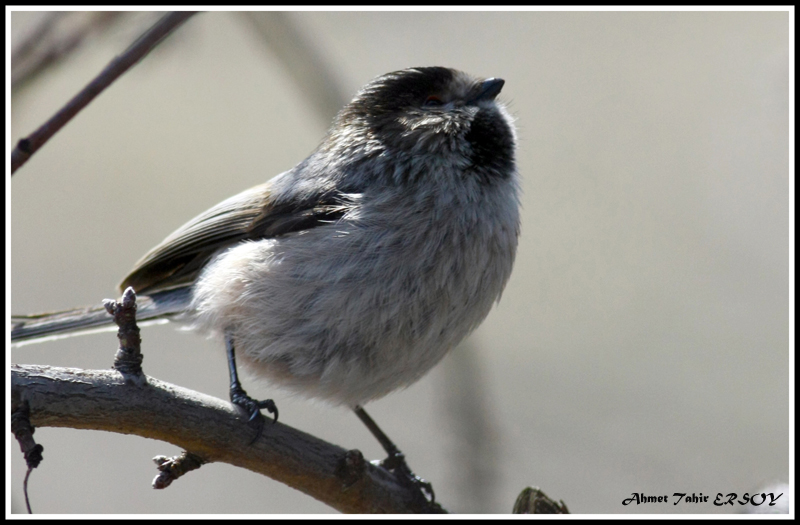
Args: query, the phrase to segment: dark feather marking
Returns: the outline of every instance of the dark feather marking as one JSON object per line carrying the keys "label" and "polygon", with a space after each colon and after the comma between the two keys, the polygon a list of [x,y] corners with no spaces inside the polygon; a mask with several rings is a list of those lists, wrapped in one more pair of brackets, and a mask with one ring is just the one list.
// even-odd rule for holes
{"label": "dark feather marking", "polygon": [[143,258],[121,284],[121,290],[131,285],[138,294],[148,294],[192,283],[212,256],[222,250],[245,240],[257,240],[276,237],[306,230],[340,220],[353,205],[348,199],[337,192],[330,192],[297,201],[288,201],[280,203],[270,202],[268,190],[264,188],[264,198],[240,207],[222,207],[210,216],[201,216],[178,231],[178,235],[169,237]]}

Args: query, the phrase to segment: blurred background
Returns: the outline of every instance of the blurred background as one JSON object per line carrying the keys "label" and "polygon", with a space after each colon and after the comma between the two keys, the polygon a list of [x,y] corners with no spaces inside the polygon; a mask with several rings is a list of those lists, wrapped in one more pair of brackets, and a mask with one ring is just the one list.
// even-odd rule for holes
{"label": "blurred background", "polygon": [[[521,489],[533,484],[577,513],[740,513],[740,506],[715,507],[714,495],[751,492],[766,484],[790,480],[790,379],[790,12],[368,12],[205,13],[196,15],[95,100],[24,165],[11,180],[11,311],[22,314],[95,304],[118,293],[116,287],[140,256],[187,220],[224,199],[294,166],[319,144],[336,111],[363,85],[379,74],[411,66],[441,65],[507,80],[501,97],[518,121],[518,167],[523,189],[521,238],[514,272],[501,300],[480,328],[420,382],[365,407],[407,456],[410,467],[433,484],[439,502],[451,512],[508,513]],[[274,480],[228,465],[211,463],[158,492],[149,485],[157,470],[149,458],[181,452],[171,444],[110,433],[40,427],[34,436],[45,448],[43,462],[28,482],[35,513],[329,513],[333,509]],[[163,14],[14,12],[10,14],[12,53],[11,144],[35,130]],[[144,370],[148,375],[227,400],[228,379],[223,348],[166,324],[143,329]],[[244,386],[253,397],[275,399],[283,422],[376,460],[385,454],[352,412],[296,398],[248,377]],[[109,369],[117,343],[112,332],[14,349],[11,362]],[[670,495],[677,492],[711,495],[708,504],[621,505],[631,494]],[[23,513],[24,460],[11,440],[11,510]]]}

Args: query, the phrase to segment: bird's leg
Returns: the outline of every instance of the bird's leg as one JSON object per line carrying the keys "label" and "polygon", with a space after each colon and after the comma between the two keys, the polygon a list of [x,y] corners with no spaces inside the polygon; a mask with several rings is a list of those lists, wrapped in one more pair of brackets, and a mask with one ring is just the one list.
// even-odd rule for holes
{"label": "bird's leg", "polygon": [[[273,423],[277,422],[278,416],[278,410],[276,405],[271,399],[260,401],[255,400],[249,397],[239,382],[235,358],[235,351],[232,332],[227,330],[225,337],[227,355],[230,378],[230,396],[231,402],[243,408],[249,415],[249,421],[252,421],[259,417],[261,409],[267,409],[269,413],[274,414],[274,418]],[[259,436],[261,431],[261,423],[259,426]]]}
{"label": "bird's leg", "polygon": [[415,475],[407,465],[403,454],[381,429],[377,425],[371,417],[366,413],[362,407],[356,406],[353,410],[359,418],[366,426],[382,446],[388,455],[386,459],[380,462],[380,465],[386,469],[400,473],[404,478],[426,492],[429,496],[430,502],[433,502],[435,498],[431,483]]}

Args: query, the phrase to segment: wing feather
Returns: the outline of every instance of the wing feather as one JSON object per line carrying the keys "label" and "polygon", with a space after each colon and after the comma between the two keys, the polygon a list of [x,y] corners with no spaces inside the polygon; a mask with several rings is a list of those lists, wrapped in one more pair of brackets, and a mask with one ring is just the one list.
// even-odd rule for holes
{"label": "wing feather", "polygon": [[211,257],[223,249],[245,240],[255,240],[275,237],[313,228],[339,220],[357,202],[357,196],[328,191],[313,195],[305,195],[301,198],[284,198],[279,201],[274,200],[269,182],[249,189],[222,202],[196,217],[171,234],[136,263],[135,267],[119,286],[123,290],[131,285],[137,293],[148,294],[191,284]]}

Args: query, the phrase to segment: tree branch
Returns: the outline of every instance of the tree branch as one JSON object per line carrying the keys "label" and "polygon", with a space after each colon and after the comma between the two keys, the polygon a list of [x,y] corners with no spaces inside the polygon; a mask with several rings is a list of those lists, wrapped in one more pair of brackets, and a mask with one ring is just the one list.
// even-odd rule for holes
{"label": "tree branch", "polygon": [[102,72],[53,116],[38,129],[26,138],[20,140],[11,155],[11,171],[12,175],[42,146],[71,119],[107,87],[126,71],[145,56],[164,38],[196,12],[174,12],[165,16],[145,33],[123,53],[110,62]]}
{"label": "tree branch", "polygon": [[12,365],[11,376],[12,411],[26,401],[29,405],[31,423],[35,426],[64,427],[108,431],[157,439],[182,447],[203,463],[222,462],[245,468],[280,481],[345,513],[380,513],[445,512],[437,505],[431,506],[414,488],[406,486],[390,472],[365,461],[359,451],[349,451],[282,424],[266,424],[260,437],[250,445],[256,431],[241,411],[230,403],[146,376],[142,382],[127,381],[119,372],[108,370],[86,370],[35,365]]}
{"label": "tree branch", "polygon": [[51,67],[66,59],[74,52],[93,34],[102,32],[111,27],[125,12],[116,11],[83,12],[75,11],[59,11],[45,14],[38,25],[16,47],[12,48],[11,59],[11,85],[12,95],[29,82]]}

